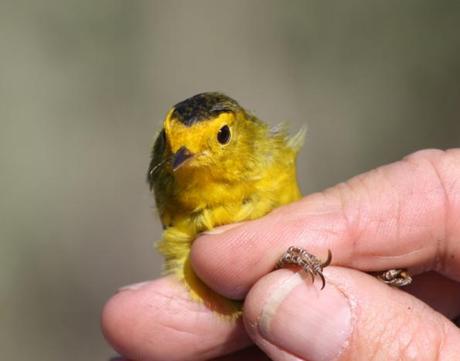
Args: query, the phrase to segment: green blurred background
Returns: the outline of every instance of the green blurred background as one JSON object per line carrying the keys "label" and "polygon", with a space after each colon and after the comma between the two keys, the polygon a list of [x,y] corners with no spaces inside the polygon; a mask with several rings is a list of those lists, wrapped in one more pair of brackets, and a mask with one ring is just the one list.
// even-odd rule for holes
{"label": "green blurred background", "polygon": [[456,147],[460,141],[460,1],[453,1],[157,1],[1,1],[0,6],[0,350],[2,360],[104,360],[114,354],[105,343],[99,329],[99,314],[104,303],[119,286],[159,276],[162,262],[151,246],[161,233],[145,178],[152,136],[171,105],[200,91],[217,90],[228,93],[269,123],[288,121],[294,129],[306,124],[310,130],[299,160],[300,180],[304,193],[316,191],[376,166],[399,159],[410,152],[427,147]]}

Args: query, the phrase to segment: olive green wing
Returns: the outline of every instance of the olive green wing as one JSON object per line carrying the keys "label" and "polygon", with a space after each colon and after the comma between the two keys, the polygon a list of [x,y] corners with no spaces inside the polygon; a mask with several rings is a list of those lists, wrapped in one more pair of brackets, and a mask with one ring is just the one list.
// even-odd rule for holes
{"label": "olive green wing", "polygon": [[163,128],[159,133],[152,148],[151,159],[148,169],[147,176],[147,181],[151,191],[153,191],[157,209],[162,220],[163,216],[171,192],[173,179],[167,169],[167,165],[169,158],[167,154],[165,132]]}

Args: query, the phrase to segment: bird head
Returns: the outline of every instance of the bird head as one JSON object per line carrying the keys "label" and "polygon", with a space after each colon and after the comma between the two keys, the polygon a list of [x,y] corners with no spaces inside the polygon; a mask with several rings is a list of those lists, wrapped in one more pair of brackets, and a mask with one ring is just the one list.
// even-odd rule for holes
{"label": "bird head", "polygon": [[228,178],[243,171],[245,160],[254,143],[253,139],[256,122],[255,118],[247,113],[236,101],[220,93],[201,93],[176,104],[168,113],[164,122],[164,127],[159,136],[158,142],[163,143],[158,151],[163,153],[162,157],[166,162],[165,166],[178,178],[190,175],[190,172],[202,171],[206,168],[206,173],[217,177]]}

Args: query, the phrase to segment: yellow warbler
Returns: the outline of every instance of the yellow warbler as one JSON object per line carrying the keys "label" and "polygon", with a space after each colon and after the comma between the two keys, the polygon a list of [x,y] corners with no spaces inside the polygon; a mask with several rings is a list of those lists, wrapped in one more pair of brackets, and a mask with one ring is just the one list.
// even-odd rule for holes
{"label": "yellow warbler", "polygon": [[205,302],[207,306],[223,314],[237,315],[241,306],[236,302],[230,301],[212,292],[196,276],[190,266],[189,255],[192,243],[199,233],[221,225],[262,217],[276,207],[299,199],[301,195],[296,180],[295,158],[304,138],[304,130],[289,138],[282,127],[270,128],[228,96],[220,93],[209,92],[196,95],[177,104],[168,112],[164,124],[153,146],[152,157],[148,172],[148,181],[154,193],[158,211],[164,228],[163,238],[157,247],[165,257],[166,272],[173,273],[187,285],[193,298]]}

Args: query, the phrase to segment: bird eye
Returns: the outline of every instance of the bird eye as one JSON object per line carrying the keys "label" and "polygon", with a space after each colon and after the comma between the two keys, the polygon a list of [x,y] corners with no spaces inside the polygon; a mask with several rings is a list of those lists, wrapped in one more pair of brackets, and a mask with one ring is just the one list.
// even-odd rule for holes
{"label": "bird eye", "polygon": [[217,139],[222,145],[226,144],[230,141],[231,135],[231,133],[229,127],[226,125],[224,125],[219,131],[217,135]]}

